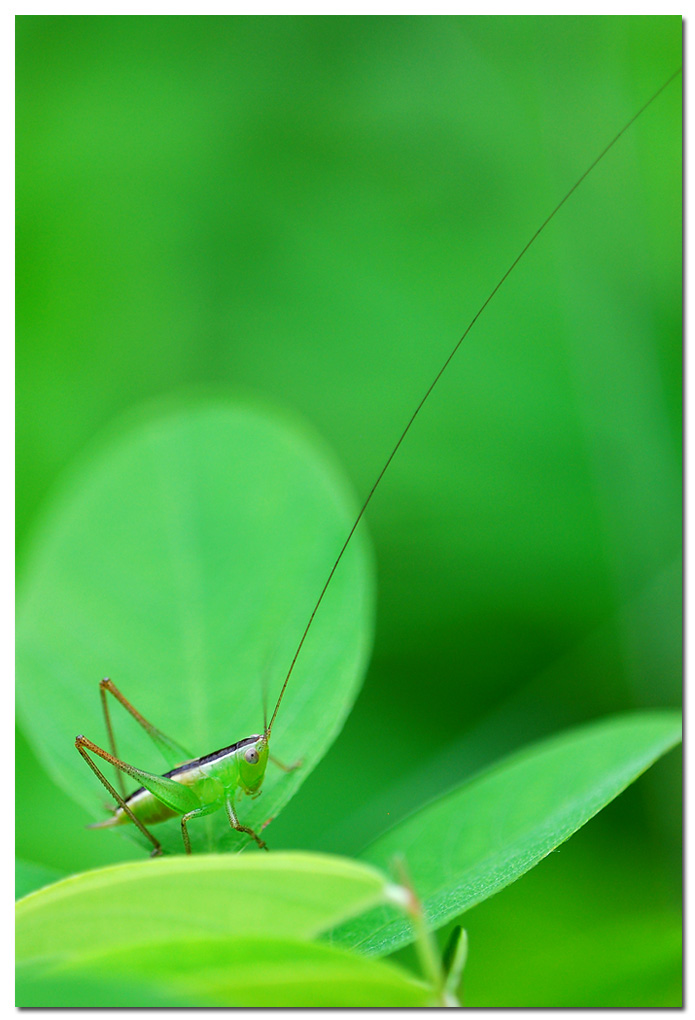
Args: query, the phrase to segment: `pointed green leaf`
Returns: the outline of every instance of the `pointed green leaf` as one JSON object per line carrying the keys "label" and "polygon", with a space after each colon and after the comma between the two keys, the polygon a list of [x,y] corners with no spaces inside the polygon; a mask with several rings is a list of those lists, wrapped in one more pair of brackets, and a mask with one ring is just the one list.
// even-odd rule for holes
{"label": "pointed green leaf", "polygon": [[[681,739],[681,721],[679,713],[665,711],[637,713],[605,719],[528,747],[423,808],[378,838],[360,857],[387,871],[394,856],[404,856],[415,888],[431,925],[437,928],[516,880],[575,832]],[[412,927],[389,906],[381,907],[340,927],[331,937],[336,941],[368,953],[387,953],[412,940]]]}

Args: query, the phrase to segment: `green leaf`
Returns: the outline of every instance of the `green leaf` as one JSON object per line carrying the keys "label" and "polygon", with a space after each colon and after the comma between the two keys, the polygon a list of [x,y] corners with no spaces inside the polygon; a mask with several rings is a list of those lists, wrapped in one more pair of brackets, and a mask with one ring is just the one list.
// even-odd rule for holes
{"label": "green leaf", "polygon": [[[17,648],[19,705],[26,735],[54,780],[99,818],[109,797],[74,749],[75,734],[82,733],[104,747],[107,741],[98,692],[98,679],[108,674],[143,715],[198,757],[263,730],[263,685],[271,710],[317,597],[354,518],[355,509],[344,482],[326,452],[301,427],[259,408],[210,397],[158,405],[127,425],[121,424],[71,476],[49,508],[36,542],[19,599]],[[257,829],[278,813],[324,754],[339,731],[358,691],[371,644],[372,584],[364,538],[357,534],[340,564],[299,657],[273,731],[272,754],[289,763],[301,758],[302,767],[287,775],[269,763],[261,800],[238,805],[240,821]],[[139,726],[114,702],[113,716],[119,756],[137,767],[161,773],[168,767]],[[189,826],[194,850],[243,845],[220,812]],[[182,852],[178,820],[157,827],[166,849]],[[80,839],[114,839],[113,832],[91,832]],[[119,831],[135,835],[134,826]]]}
{"label": "green leaf", "polygon": [[[479,954],[487,957],[479,972],[468,983],[464,975],[464,1002],[472,1008],[517,1008],[591,1009],[677,1007],[682,1006],[682,919],[678,912],[652,908],[648,900],[642,898],[631,916],[619,915],[613,918],[595,909],[593,918],[584,916],[585,923],[550,924],[534,939],[528,939],[529,927],[535,923],[536,911],[529,911],[526,932],[520,932],[519,916],[514,915],[510,923],[509,913],[502,908],[495,933],[485,931],[475,943]],[[541,923],[554,920],[542,916],[545,904],[540,905]],[[590,898],[582,904],[589,913],[592,902]],[[519,938],[524,940],[523,950],[519,952]],[[499,956],[493,959],[498,946]]]}
{"label": "green leaf", "polygon": [[42,864],[16,859],[15,864],[15,898],[18,899],[25,896],[34,891],[57,881],[64,876],[56,869],[50,868]]}
{"label": "green leaf", "polygon": [[[387,871],[395,856],[403,856],[431,926],[437,928],[516,880],[567,839],[681,739],[681,720],[678,712],[641,712],[605,719],[536,744],[503,761],[420,810],[376,840],[360,856]],[[389,953],[412,940],[412,928],[391,907],[383,906],[342,926],[331,936],[333,940],[371,954]]]}
{"label": "green leaf", "polygon": [[[475,966],[464,974],[462,1000],[468,1008],[503,1007],[651,1007],[679,1005],[682,985],[681,920],[680,898],[673,897],[656,862],[664,849],[639,840],[635,825],[631,824],[629,805],[603,813],[516,883],[467,912],[464,919],[471,946],[475,947]],[[643,788],[630,791],[633,808],[643,808],[649,791]],[[664,759],[651,770],[652,785],[663,771]],[[413,947],[406,947],[397,954],[406,966]]]}
{"label": "green leaf", "polygon": [[388,880],[371,867],[342,858],[296,853],[278,853],[269,855],[201,855],[189,858],[177,857],[124,864],[72,877],[26,897],[17,904],[18,1001],[20,1005],[256,1005],[277,1006],[328,1005],[425,1005],[431,995],[426,986],[399,969],[335,948],[309,941],[340,921],[387,898]]}
{"label": "green leaf", "polygon": [[142,982],[131,976],[126,980],[106,973],[94,973],[78,967],[74,971],[57,969],[53,971],[40,964],[30,964],[18,966],[15,984],[15,1004],[19,1007],[30,1007],[39,1008],[108,1006],[112,1008],[132,1006],[136,1004],[140,1007],[174,1007],[187,1005],[170,990],[152,981]]}
{"label": "green leaf", "polygon": [[[15,768],[16,774],[15,817],[15,852],[18,857],[43,866],[55,872],[55,878],[139,857],[141,853],[140,848],[128,840],[91,840],[82,838],[85,827],[92,819],[89,813],[62,789],[56,785],[37,759],[20,727],[15,726]],[[50,839],[45,838],[50,830]]]}
{"label": "green leaf", "polygon": [[[157,1005],[157,998],[169,997],[169,1004],[186,1006],[309,1007],[415,1007],[433,1004],[432,991],[401,968],[324,944],[277,939],[203,937],[195,940],[160,939],[144,947],[84,955],[69,966],[23,976],[22,1005],[32,1005],[37,996],[44,1000],[43,983],[50,982],[52,994],[61,996],[50,1005],[76,1005],[75,998],[86,999],[80,983],[85,982],[93,999],[84,1005],[109,1006],[115,1003],[128,1006]],[[72,981],[72,987],[61,991],[52,985],[59,978]],[[119,990],[114,1001],[114,983]]]}
{"label": "green leaf", "polygon": [[16,955],[18,962],[64,963],[106,944],[112,951],[120,947],[141,947],[158,939],[220,936],[310,939],[344,919],[386,899],[387,879],[372,867],[338,857],[300,853],[267,854],[178,856],[116,865],[70,877],[32,894],[17,903]]}

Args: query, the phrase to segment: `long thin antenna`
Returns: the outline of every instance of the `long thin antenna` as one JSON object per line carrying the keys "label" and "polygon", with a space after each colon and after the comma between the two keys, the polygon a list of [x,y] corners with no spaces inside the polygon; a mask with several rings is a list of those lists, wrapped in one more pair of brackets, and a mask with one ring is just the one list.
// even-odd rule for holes
{"label": "long thin antenna", "polygon": [[375,491],[419,412],[466,337],[482,313],[531,246],[579,186],[631,126],[672,82],[682,72],[680,66],[627,122],[576,181],[536,231],[514,260],[484,301],[453,348],[412,414],[386,461],[367,496],[326,580],[303,633],[284,682],[269,724],[265,729],[266,739],[270,736],[270,732],[295,664],[316,614],[337,567]]}

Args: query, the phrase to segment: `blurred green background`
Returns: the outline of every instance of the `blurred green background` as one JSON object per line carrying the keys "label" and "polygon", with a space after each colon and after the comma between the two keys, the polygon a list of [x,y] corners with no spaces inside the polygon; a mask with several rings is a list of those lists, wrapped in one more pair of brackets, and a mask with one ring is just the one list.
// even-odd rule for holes
{"label": "blurred green background", "polygon": [[[32,532],[62,471],[117,415],[148,398],[207,383],[261,396],[304,416],[332,445],[359,494],[365,495],[411,412],[473,314],[534,231],[590,162],[682,61],[680,17],[21,17],[17,21],[17,525],[19,585]],[[394,461],[367,515],[378,568],[377,643],[365,686],[341,737],[273,827],[273,845],[351,853],[407,812],[495,758],[542,735],[614,711],[681,703],[681,100],[679,79],[648,109],[562,210],[477,323]],[[466,1005],[677,1005],[680,1001],[680,763],[673,753],[524,880],[465,915],[471,945],[464,997]],[[43,772],[19,731],[17,853],[35,863],[67,872],[136,855],[135,847],[83,833],[84,813]],[[364,782],[379,755],[379,785]]]}

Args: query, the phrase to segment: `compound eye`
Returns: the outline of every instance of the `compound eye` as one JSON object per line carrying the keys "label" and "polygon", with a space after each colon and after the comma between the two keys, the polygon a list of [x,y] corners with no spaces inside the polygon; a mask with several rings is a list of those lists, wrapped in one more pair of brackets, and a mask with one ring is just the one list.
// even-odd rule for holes
{"label": "compound eye", "polygon": [[245,752],[245,757],[246,761],[250,764],[254,764],[258,763],[259,759],[259,755],[257,749],[254,747],[248,747]]}

